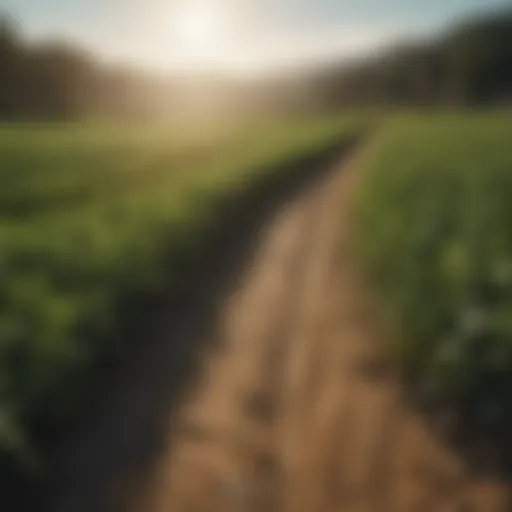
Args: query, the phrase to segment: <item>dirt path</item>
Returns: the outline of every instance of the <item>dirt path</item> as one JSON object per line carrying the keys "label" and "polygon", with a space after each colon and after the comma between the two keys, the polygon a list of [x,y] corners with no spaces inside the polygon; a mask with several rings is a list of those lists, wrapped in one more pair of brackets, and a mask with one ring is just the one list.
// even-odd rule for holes
{"label": "dirt path", "polygon": [[509,511],[509,488],[490,474],[475,475],[459,457],[439,441],[403,402],[397,377],[380,350],[371,311],[362,293],[345,243],[349,226],[350,200],[357,176],[354,161],[333,173],[278,212],[264,233],[238,286],[230,293],[218,318],[217,350],[205,360],[201,379],[177,415],[173,416],[168,447],[141,489],[135,489],[129,499],[131,512],[326,511],[343,510],[352,511]]}

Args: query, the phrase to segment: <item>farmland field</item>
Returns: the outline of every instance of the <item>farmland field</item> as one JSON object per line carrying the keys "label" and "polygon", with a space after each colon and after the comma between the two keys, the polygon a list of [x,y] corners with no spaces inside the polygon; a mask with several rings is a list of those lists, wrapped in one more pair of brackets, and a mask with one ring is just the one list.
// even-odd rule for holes
{"label": "farmland field", "polygon": [[122,355],[129,347],[108,344],[119,302],[136,295],[170,289],[181,272],[201,250],[203,238],[216,224],[221,203],[259,180],[263,174],[277,164],[318,152],[340,140],[351,141],[361,130],[362,124],[333,116],[329,118],[282,120],[261,120],[248,127],[226,125],[214,130],[188,130],[163,126],[69,125],[0,125],[0,312],[0,471],[7,486],[13,474],[45,475],[45,438],[72,418],[87,394],[98,365]]}
{"label": "farmland field", "polygon": [[[355,203],[355,223],[350,225],[357,260],[375,294],[392,355],[401,362],[408,389],[428,403],[454,407],[479,428],[497,435],[512,415],[512,344],[512,229],[508,220],[512,214],[512,123],[507,113],[387,113],[378,130],[367,115],[258,120],[243,126],[228,123],[212,128],[101,124],[0,125],[0,271],[2,307],[0,311],[0,467],[6,487],[21,475],[33,480],[44,479],[53,443],[95,390],[96,376],[146,340],[118,337],[119,328],[147,297],[160,297],[183,284],[183,276],[199,262],[212,234],[226,219],[224,206],[265,180],[277,180],[278,174],[299,172],[301,159],[360,140],[372,123],[373,131],[346,180],[357,185],[345,198]],[[335,195],[327,180],[316,205],[308,214],[307,196],[297,210],[307,217],[323,205],[326,217],[335,218]],[[302,349],[324,350],[327,358],[352,342],[321,344],[313,331]],[[304,220],[298,223],[297,239],[311,236]],[[339,386],[337,368],[328,386]],[[239,208],[227,210],[227,216],[236,217]],[[249,317],[259,322],[259,313],[251,310]],[[304,366],[304,377],[314,366]],[[342,319],[344,311],[332,311]],[[235,384],[230,391],[238,397]]]}
{"label": "farmland field", "polygon": [[511,413],[510,387],[512,383],[512,242],[512,123],[509,113],[403,116],[390,122],[368,150],[364,160],[362,181],[358,198],[357,244],[365,266],[376,287],[395,352],[403,363],[403,369],[427,403],[444,402],[455,406],[475,422],[477,427],[493,433]]}

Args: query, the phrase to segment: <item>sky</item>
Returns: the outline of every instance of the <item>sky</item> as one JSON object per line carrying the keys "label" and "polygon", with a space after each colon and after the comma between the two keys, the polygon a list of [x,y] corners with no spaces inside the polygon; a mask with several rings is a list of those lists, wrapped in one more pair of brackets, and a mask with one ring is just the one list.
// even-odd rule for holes
{"label": "sky", "polygon": [[442,30],[459,19],[487,10],[512,5],[511,0],[146,0],[0,0],[0,9],[17,19],[28,38],[36,40],[54,38],[70,40],[108,60],[162,69],[205,68],[220,68],[244,70],[257,70],[311,63],[317,61],[347,58],[371,52],[377,48],[404,38],[429,36]]}

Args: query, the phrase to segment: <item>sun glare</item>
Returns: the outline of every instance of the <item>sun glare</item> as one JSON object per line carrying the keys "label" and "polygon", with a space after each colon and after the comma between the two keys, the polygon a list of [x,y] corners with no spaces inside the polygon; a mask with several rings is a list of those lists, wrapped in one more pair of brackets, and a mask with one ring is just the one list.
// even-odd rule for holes
{"label": "sun glare", "polygon": [[192,64],[210,64],[211,61],[223,56],[229,50],[226,40],[227,27],[225,14],[213,4],[204,2],[191,2],[175,13],[173,24],[173,32],[174,48],[178,53],[181,60],[185,60]]}
{"label": "sun glare", "polygon": [[222,20],[218,12],[210,7],[197,5],[199,6],[191,6],[185,9],[178,18],[178,35],[183,43],[196,47],[206,47],[212,44],[216,44],[221,34],[221,25]]}

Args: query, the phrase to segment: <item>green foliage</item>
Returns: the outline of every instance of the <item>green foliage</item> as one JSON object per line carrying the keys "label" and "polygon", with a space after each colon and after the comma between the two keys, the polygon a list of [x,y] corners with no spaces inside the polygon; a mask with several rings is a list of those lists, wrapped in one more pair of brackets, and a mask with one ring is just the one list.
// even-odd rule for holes
{"label": "green foliage", "polygon": [[387,127],[368,152],[358,203],[357,247],[381,296],[386,319],[390,322],[397,341],[395,349],[402,361],[407,374],[426,394],[470,409],[483,422],[482,412],[491,402],[499,404],[500,414],[510,412],[511,400],[508,392],[512,383],[512,226],[509,221],[512,216],[512,123],[508,115],[468,115],[397,119]]}
{"label": "green foliage", "polygon": [[114,360],[131,347],[110,344],[115,308],[126,299],[172,288],[184,265],[194,257],[203,239],[219,219],[217,213],[225,199],[248,187],[273,165],[317,150],[344,136],[353,136],[357,126],[335,117],[295,120],[260,120],[250,127],[219,125],[214,133],[152,125],[0,125],[0,455],[0,475],[12,475],[14,470],[33,476],[44,470],[47,456],[45,436],[54,434],[74,416],[89,391],[98,367],[104,360]]}

